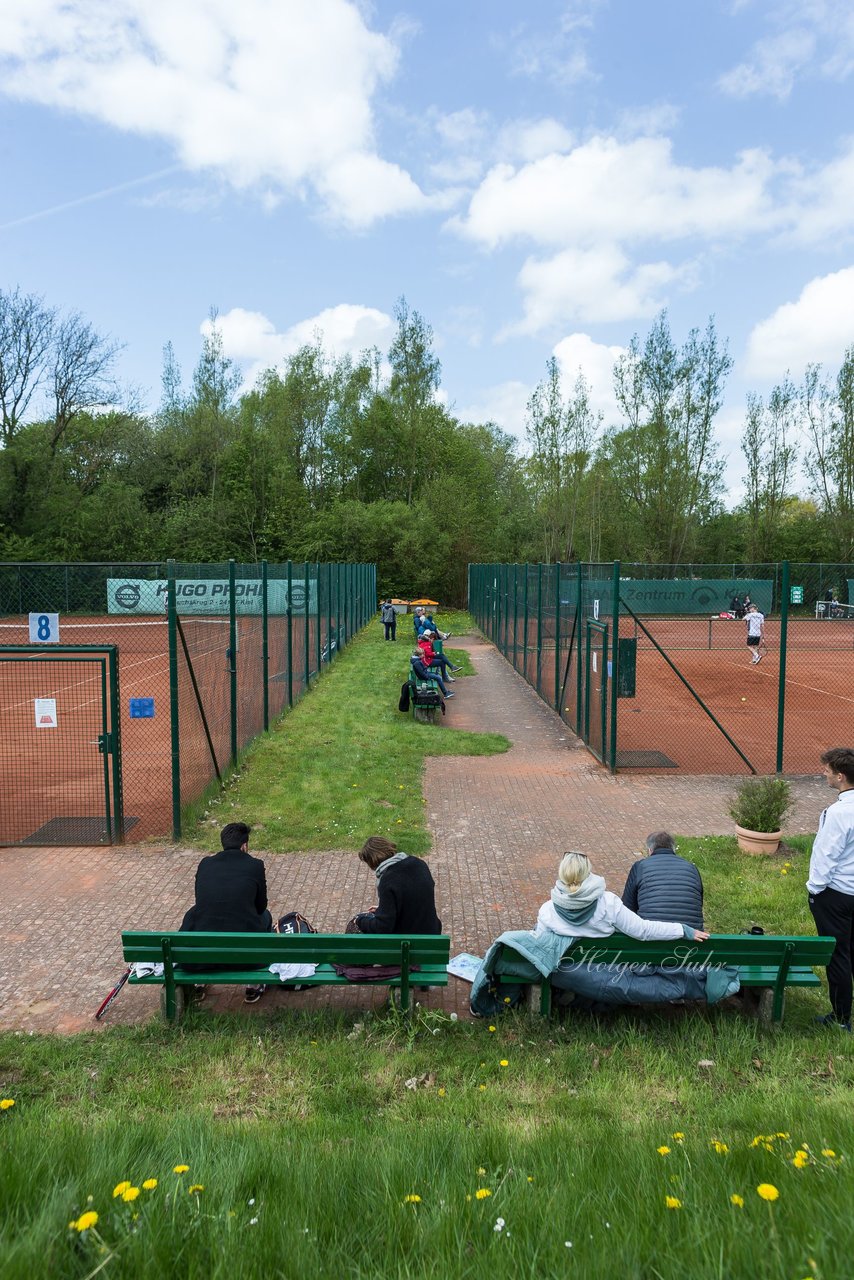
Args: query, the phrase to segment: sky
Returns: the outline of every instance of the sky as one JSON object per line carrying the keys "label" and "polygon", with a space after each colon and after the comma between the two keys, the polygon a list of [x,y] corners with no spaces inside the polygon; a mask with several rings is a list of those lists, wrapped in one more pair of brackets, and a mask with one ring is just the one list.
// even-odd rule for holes
{"label": "sky", "polygon": [[336,356],[391,344],[394,302],[401,296],[432,326],[446,404],[463,421],[493,421],[524,442],[526,402],[554,353],[570,385],[581,369],[608,424],[617,421],[610,367],[635,332],[642,337],[664,307],[677,343],[712,316],[735,361],[718,427],[731,496],[738,496],[743,469],[739,447],[747,391],[765,394],[789,372],[797,382],[810,361],[834,375],[854,335],[854,5],[851,0],[496,0],[432,0],[431,4],[305,0],[2,0],[0,7],[0,289],[16,287],[83,316],[123,345],[118,372],[152,410],[159,400],[163,344],[170,340],[189,380],[210,308],[217,308],[225,349],[251,382],[259,370],[281,361],[318,333]]}

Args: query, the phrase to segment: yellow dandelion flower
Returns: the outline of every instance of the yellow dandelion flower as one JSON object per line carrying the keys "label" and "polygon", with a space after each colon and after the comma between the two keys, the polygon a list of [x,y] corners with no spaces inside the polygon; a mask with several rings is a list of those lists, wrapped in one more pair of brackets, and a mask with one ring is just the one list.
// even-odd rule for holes
{"label": "yellow dandelion flower", "polygon": [[821,1155],[826,1158],[835,1158],[836,1154],[833,1149],[826,1148],[821,1150]]}
{"label": "yellow dandelion flower", "polygon": [[485,1084],[480,1084],[478,1087],[480,1092],[481,1091],[485,1091],[487,1087]]}
{"label": "yellow dandelion flower", "polygon": [[530,1183],[533,1183],[534,1179],[534,1177],[529,1175],[526,1180]]}
{"label": "yellow dandelion flower", "polygon": [[492,1033],[496,1032],[496,1028],[493,1024],[488,1027],[488,1032]]}
{"label": "yellow dandelion flower", "polygon": [[403,1202],[404,1204],[409,1203],[420,1203],[421,1199],[420,1195],[416,1194],[410,1194],[405,1196]]}
{"label": "yellow dandelion flower", "polygon": [[195,1184],[190,1186],[188,1190],[188,1194],[196,1194],[204,1191],[204,1184]]}
{"label": "yellow dandelion flower", "polygon": [[112,1193],[114,1199],[123,1195],[124,1193],[131,1185],[130,1181],[125,1180],[117,1184]]}
{"label": "yellow dandelion flower", "polygon": [[482,1200],[492,1196],[492,1191],[487,1188],[478,1188],[475,1193],[475,1199]]}
{"label": "yellow dandelion flower", "polygon": [[173,1172],[177,1174],[183,1174],[189,1170],[189,1166],[186,1164],[179,1164],[173,1167]]}
{"label": "yellow dandelion flower", "polygon": [[669,1146],[663,1145],[657,1148],[657,1152],[660,1156],[664,1157],[670,1154],[671,1150]]}
{"label": "yellow dandelion flower", "polygon": [[790,1138],[790,1133],[786,1132],[778,1132],[775,1136],[780,1139],[786,1140]]}
{"label": "yellow dandelion flower", "polygon": [[480,1176],[484,1176],[486,1173],[486,1169],[483,1167],[477,1167],[476,1173]]}
{"label": "yellow dandelion flower", "polygon": [[673,1210],[677,1210],[682,1208],[682,1201],[675,1196],[667,1195],[665,1198],[665,1203],[667,1208]]}
{"label": "yellow dandelion flower", "polygon": [[750,1144],[751,1148],[754,1148],[767,1143],[768,1139],[765,1135],[756,1135],[752,1140]]}
{"label": "yellow dandelion flower", "polygon": [[0,1099],[0,1110],[7,1110],[11,1108],[15,1105],[15,1100],[10,1098]]}
{"label": "yellow dandelion flower", "polygon": [[770,1202],[776,1201],[779,1197],[779,1191],[774,1185],[766,1183],[761,1183],[756,1188],[758,1195],[763,1199]]}
{"label": "yellow dandelion flower", "polygon": [[437,1092],[439,1097],[446,1097],[446,1089],[440,1086]]}
{"label": "yellow dandelion flower", "polygon": [[672,1139],[677,1142],[681,1143],[684,1139],[684,1133],[680,1132],[676,1132],[672,1134]]}
{"label": "yellow dandelion flower", "polygon": [[726,1154],[729,1150],[728,1145],[718,1140],[712,1140],[711,1145],[717,1154]]}
{"label": "yellow dandelion flower", "polygon": [[764,1149],[769,1152],[773,1152],[774,1148],[771,1142],[764,1142],[763,1145]]}
{"label": "yellow dandelion flower", "polygon": [[87,1211],[80,1216],[71,1226],[79,1232],[85,1231],[95,1226],[98,1222],[99,1216],[96,1211]]}
{"label": "yellow dandelion flower", "polygon": [[123,1192],[122,1197],[123,1201],[130,1203],[136,1200],[140,1193],[140,1189],[134,1186],[130,1186]]}
{"label": "yellow dandelion flower", "polygon": [[499,1061],[499,1065],[503,1068],[508,1066],[509,1064],[508,1060],[504,1059],[503,1059]]}
{"label": "yellow dandelion flower", "polygon": [[465,1198],[467,1202],[470,1202],[472,1198],[471,1194],[466,1194]]}
{"label": "yellow dandelion flower", "polygon": [[152,1190],[157,1187],[159,1181],[155,1178],[150,1178],[143,1181],[142,1185],[143,1189],[148,1190]]}
{"label": "yellow dandelion flower", "polygon": [[745,1204],[743,1197],[736,1193],[735,1193],[730,1196],[730,1203],[736,1207],[742,1208]]}
{"label": "yellow dandelion flower", "polygon": [[504,1003],[506,1004],[510,1004],[511,1002],[511,998],[509,997],[505,997],[504,999]]}

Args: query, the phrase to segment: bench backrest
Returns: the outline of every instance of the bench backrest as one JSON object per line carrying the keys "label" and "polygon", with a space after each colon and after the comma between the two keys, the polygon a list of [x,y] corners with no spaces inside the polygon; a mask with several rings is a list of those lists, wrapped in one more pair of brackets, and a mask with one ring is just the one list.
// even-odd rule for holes
{"label": "bench backrest", "polygon": [[788,952],[788,964],[801,966],[827,965],[835,946],[834,938],[763,935],[712,935],[707,942],[683,940],[642,942],[617,933],[602,939],[588,938],[578,939],[564,954],[564,961],[608,964],[631,963],[680,966],[745,965],[779,965]]}
{"label": "bench backrest", "polygon": [[445,935],[323,934],[302,934],[142,931],[124,931],[121,936],[125,963],[163,962],[165,941],[175,965],[231,964],[235,969],[281,963],[335,963],[351,965],[399,965],[402,961],[404,946],[408,944],[408,965],[447,965],[450,953],[450,938]]}

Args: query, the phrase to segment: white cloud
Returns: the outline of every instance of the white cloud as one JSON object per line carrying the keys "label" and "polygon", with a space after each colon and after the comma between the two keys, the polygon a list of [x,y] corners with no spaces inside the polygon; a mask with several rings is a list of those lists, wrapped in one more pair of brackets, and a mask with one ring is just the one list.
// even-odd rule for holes
{"label": "white cloud", "polygon": [[797,301],[784,304],[753,328],[748,340],[746,365],[748,374],[756,378],[780,379],[788,368],[797,379],[807,363],[817,362],[836,365],[841,362],[845,349],[854,342],[854,266],[811,280],[804,288]]}
{"label": "white cloud", "polygon": [[546,79],[561,87],[598,79],[590,60],[588,44],[588,36],[594,25],[596,13],[605,0],[566,0],[556,26],[544,32],[540,30],[531,31],[523,24],[510,31],[506,44],[510,52],[511,66],[514,73],[538,79]]}
{"label": "white cloud", "polygon": [[774,33],[757,40],[747,58],[719,78],[719,88],[728,95],[741,98],[757,95],[773,96],[782,101],[789,97],[797,81],[809,75],[838,80],[846,79],[854,70],[854,10],[849,0],[779,0],[767,8],[767,16]]}
{"label": "white cloud", "polygon": [[470,404],[452,411],[461,422],[481,423],[492,422],[520,440],[525,440],[525,417],[527,404],[533,389],[521,381],[509,380],[486,389]]}
{"label": "white cloud", "polygon": [[568,322],[601,323],[651,316],[663,306],[668,287],[691,280],[693,272],[692,264],[676,267],[664,261],[633,265],[617,245],[603,244],[591,249],[568,249],[545,259],[528,258],[519,273],[518,282],[523,294],[524,315],[522,321],[504,328],[502,338],[518,332],[537,333],[555,324]]}
{"label": "white cloud", "polygon": [[590,390],[590,404],[594,412],[601,413],[606,427],[619,421],[619,412],[614,393],[613,380],[613,366],[625,351],[623,347],[598,343],[592,340],[588,334],[576,332],[569,335],[556,344],[553,350],[561,372],[564,389],[571,389],[580,373],[584,376]]}
{"label": "white cloud", "polygon": [[573,144],[573,135],[557,120],[547,117],[537,120],[522,120],[509,122],[500,131],[496,146],[496,153],[503,161],[528,163],[553,153],[569,151]]}
{"label": "white cloud", "polygon": [[450,226],[490,249],[517,238],[526,238],[545,245],[655,240],[666,241],[695,236],[723,238],[773,226],[778,220],[766,189],[776,167],[762,150],[742,151],[730,168],[715,167],[693,168],[675,163],[669,139],[651,136],[626,142],[598,135],[564,155],[550,154],[518,169],[503,163],[492,168],[472,198],[466,215],[452,220]]}
{"label": "white cloud", "polygon": [[[245,369],[245,385],[251,386],[260,373],[281,363],[305,345],[312,344],[319,334],[325,351],[334,357],[357,356],[366,349],[377,346],[384,350],[390,342],[394,331],[394,322],[390,316],[376,309],[350,304],[340,304],[299,322],[282,332],[277,331],[273,322],[263,313],[234,308],[216,318],[216,326],[221,334],[224,354]],[[205,337],[211,333],[212,323],[208,318],[199,328]]]}
{"label": "white cloud", "polygon": [[381,216],[420,208],[427,202],[409,175],[376,153],[371,102],[380,86],[395,75],[399,51],[391,38],[367,27],[359,5],[346,0],[204,0],[111,0],[4,0],[0,30],[0,90],[8,96],[86,115],[122,131],[165,140],[188,170],[213,172],[237,189],[276,188],[291,194],[319,193],[334,217],[357,228]]}

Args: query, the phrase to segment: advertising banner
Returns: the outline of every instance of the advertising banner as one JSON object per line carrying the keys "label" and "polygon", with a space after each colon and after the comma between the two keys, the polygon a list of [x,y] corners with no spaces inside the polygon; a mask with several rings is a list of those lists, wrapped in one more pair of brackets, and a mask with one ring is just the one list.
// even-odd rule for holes
{"label": "advertising banner", "polygon": [[[116,579],[107,579],[107,610],[109,614],[165,616],[167,609],[167,580]],[[177,612],[182,615],[229,616],[229,583],[228,579],[191,579],[176,581]],[[236,614],[262,614],[262,583],[260,579],[238,579],[235,584]],[[288,582],[271,578],[268,582],[268,613],[280,617],[288,612]],[[292,581],[290,614],[303,616],[306,610],[305,579]],[[309,613],[317,613],[317,578],[309,580]]]}
{"label": "advertising banner", "polygon": [[[637,579],[621,578],[620,583],[621,599],[638,615],[715,615],[729,610],[730,603],[736,594],[742,601],[747,593],[762,613],[769,614],[772,605],[773,585],[772,580],[742,579],[731,578],[725,579]],[[600,607],[603,614],[610,611],[611,581],[583,581],[585,600],[592,601],[593,617],[598,616],[595,611],[596,599],[602,600]],[[562,579],[561,588],[562,601],[575,602],[576,582],[571,579]]]}

